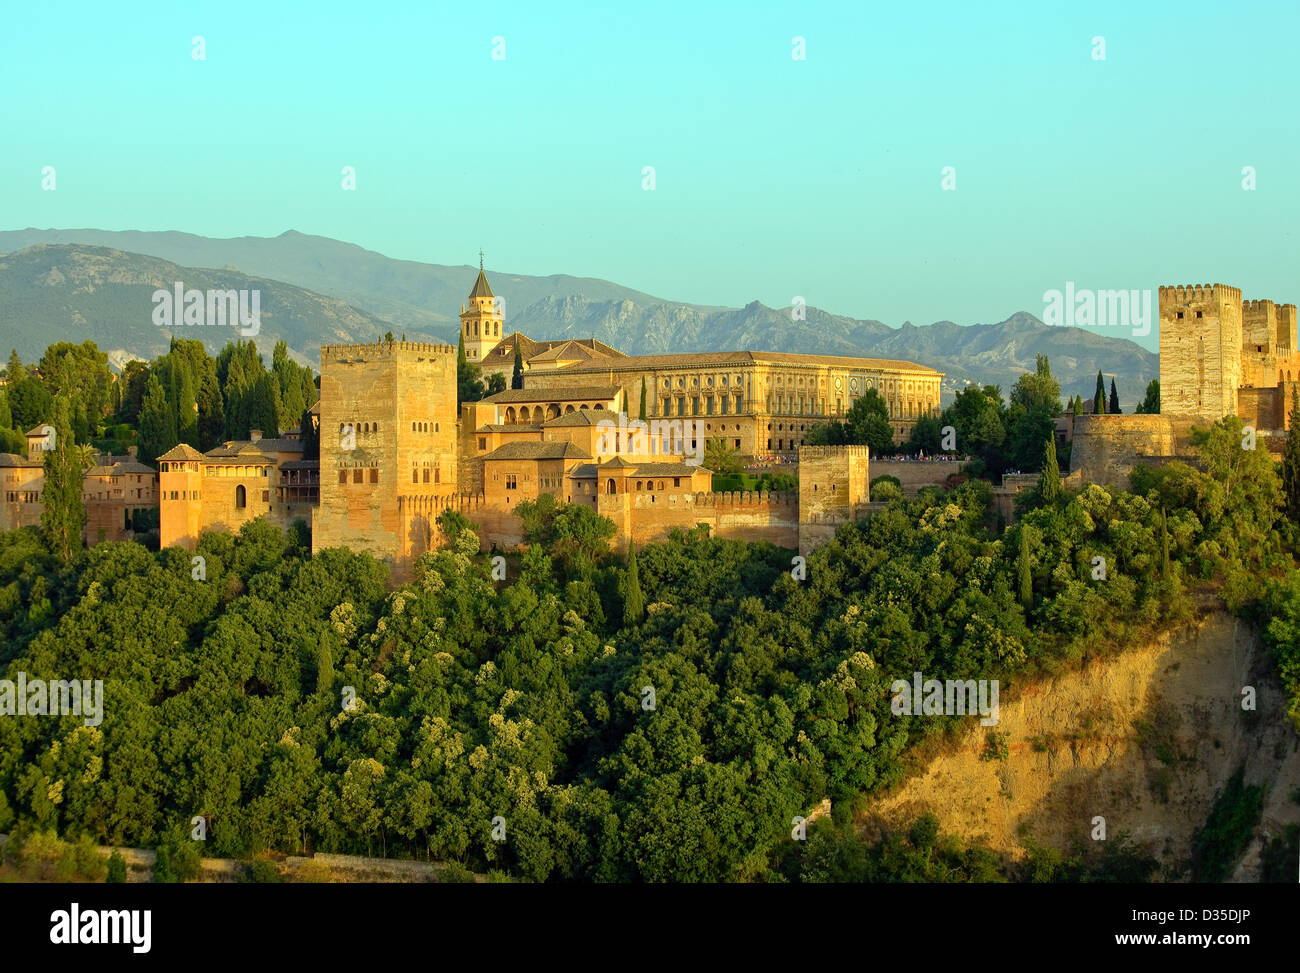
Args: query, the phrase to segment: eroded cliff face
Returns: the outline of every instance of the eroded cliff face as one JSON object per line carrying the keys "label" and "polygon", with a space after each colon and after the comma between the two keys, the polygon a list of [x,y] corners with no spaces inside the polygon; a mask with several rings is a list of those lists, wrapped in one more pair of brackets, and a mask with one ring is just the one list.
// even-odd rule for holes
{"label": "eroded cliff face", "polygon": [[[1027,839],[1065,851],[1092,840],[1095,817],[1104,816],[1109,839],[1124,833],[1172,872],[1190,862],[1192,840],[1234,771],[1243,766],[1245,784],[1264,784],[1267,789],[1262,818],[1254,839],[1233,872],[1234,880],[1258,880],[1260,840],[1281,833],[1287,823],[1300,821],[1300,807],[1289,796],[1300,784],[1300,738],[1286,719],[1283,695],[1257,637],[1246,625],[1224,612],[1212,612],[1197,622],[1143,645],[1060,676],[1022,685],[1013,700],[1004,696],[997,731],[1008,745],[1005,759],[983,759],[989,731],[975,721],[955,746],[930,759],[924,770],[868,809],[862,820],[864,828],[902,821],[928,810],[937,815],[945,831],[985,841],[993,849],[1019,856]],[[1244,686],[1256,688],[1256,711],[1242,711]]]}

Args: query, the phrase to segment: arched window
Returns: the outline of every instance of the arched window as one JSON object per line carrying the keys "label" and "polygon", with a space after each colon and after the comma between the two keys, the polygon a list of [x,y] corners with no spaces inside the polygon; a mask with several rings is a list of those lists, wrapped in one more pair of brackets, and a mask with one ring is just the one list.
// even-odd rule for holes
{"label": "arched window", "polygon": [[237,486],[235,493],[235,505],[237,509],[242,509],[246,507],[246,490],[243,484]]}
{"label": "arched window", "polygon": [[616,484],[614,479],[610,478],[608,481],[608,493],[612,495],[612,494],[616,494]]}

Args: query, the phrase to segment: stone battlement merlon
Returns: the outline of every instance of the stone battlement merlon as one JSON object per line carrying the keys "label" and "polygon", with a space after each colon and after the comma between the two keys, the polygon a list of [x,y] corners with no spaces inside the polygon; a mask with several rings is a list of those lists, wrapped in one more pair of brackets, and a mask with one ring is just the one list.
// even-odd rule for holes
{"label": "stone battlement merlon", "polygon": [[1162,308],[1167,302],[1201,303],[1222,300],[1242,304],[1242,293],[1240,288],[1218,283],[1212,284],[1167,285],[1159,287],[1159,302]]}
{"label": "stone battlement merlon", "polygon": [[391,359],[395,357],[394,352],[405,352],[414,354],[441,355],[457,355],[457,348],[446,344],[427,342],[395,341],[390,342],[381,342],[331,345],[322,345],[321,350],[322,363],[328,357],[340,360],[345,358],[380,359]]}
{"label": "stone battlement merlon", "polygon": [[1249,300],[1243,301],[1243,311],[1270,313],[1278,306],[1273,301],[1266,299],[1259,299],[1257,300]]}
{"label": "stone battlement merlon", "polygon": [[823,446],[804,446],[798,448],[800,457],[806,456],[810,459],[818,459],[842,456],[869,456],[870,448],[865,445]]}

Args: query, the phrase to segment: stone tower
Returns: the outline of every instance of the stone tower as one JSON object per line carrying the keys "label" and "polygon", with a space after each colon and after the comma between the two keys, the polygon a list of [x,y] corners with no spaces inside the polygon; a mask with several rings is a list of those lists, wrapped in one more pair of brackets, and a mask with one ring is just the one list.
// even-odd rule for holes
{"label": "stone tower", "polygon": [[1242,358],[1243,344],[1242,296],[1241,289],[1220,284],[1164,286],[1159,288],[1161,414],[1175,418],[1214,420],[1238,413],[1238,390],[1243,383]]}
{"label": "stone tower", "polygon": [[435,543],[433,521],[457,491],[457,348],[445,345],[396,341],[371,344],[323,346],[321,352],[320,443],[320,501],[313,520],[313,552],[337,546],[368,552],[393,566],[396,579],[403,580],[412,561]]}
{"label": "stone tower", "polygon": [[502,337],[503,315],[498,309],[497,301],[489,285],[482,266],[482,255],[480,252],[480,270],[474,285],[460,314],[461,328],[467,360],[472,363],[480,363],[488,352],[499,343]]}
{"label": "stone tower", "polygon": [[202,506],[203,454],[187,444],[181,443],[159,456],[160,547],[179,546],[192,552],[196,548],[202,526]]}
{"label": "stone tower", "polygon": [[798,446],[799,515],[798,540],[800,553],[805,555],[832,540],[839,525],[856,519],[857,505],[868,502],[870,477],[869,446]]}

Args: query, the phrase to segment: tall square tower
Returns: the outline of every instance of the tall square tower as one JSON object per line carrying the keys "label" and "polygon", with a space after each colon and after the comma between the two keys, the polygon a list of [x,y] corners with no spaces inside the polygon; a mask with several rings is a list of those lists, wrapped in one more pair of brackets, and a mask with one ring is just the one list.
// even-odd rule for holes
{"label": "tall square tower", "polygon": [[1220,284],[1164,286],[1159,288],[1161,413],[1173,417],[1215,420],[1237,412],[1238,389],[1242,384],[1243,329],[1241,289]]}
{"label": "tall square tower", "polygon": [[321,355],[320,450],[320,503],[313,520],[313,551],[339,546],[369,553],[397,567],[399,575],[429,545],[430,513],[441,499],[457,493],[457,350],[451,346],[412,342],[383,342],[374,344],[322,346]]}

